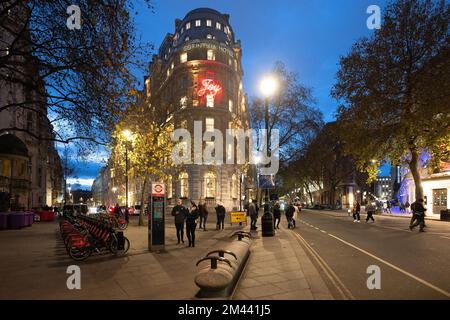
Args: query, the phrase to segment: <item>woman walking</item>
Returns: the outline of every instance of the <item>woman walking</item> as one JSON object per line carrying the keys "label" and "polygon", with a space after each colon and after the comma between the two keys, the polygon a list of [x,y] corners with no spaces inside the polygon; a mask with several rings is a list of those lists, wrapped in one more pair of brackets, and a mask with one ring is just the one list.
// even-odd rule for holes
{"label": "woman walking", "polygon": [[186,215],[186,230],[187,236],[189,243],[188,247],[195,247],[195,232],[197,224],[197,220],[199,217],[199,211],[196,204],[192,201],[190,203],[189,210]]}
{"label": "woman walking", "polygon": [[273,209],[274,223],[274,227],[275,229],[279,229],[279,225],[281,220],[281,211],[279,202],[277,201]]}
{"label": "woman walking", "polygon": [[354,222],[360,222],[360,213],[361,207],[359,202],[357,201],[356,201],[353,206],[353,214]]}
{"label": "woman walking", "polygon": [[180,244],[180,240],[184,245],[184,225],[186,214],[187,209],[182,205],[182,201],[183,200],[179,199],[177,200],[177,204],[172,210],[172,216],[174,216],[174,224],[175,222],[177,236],[178,244]]}

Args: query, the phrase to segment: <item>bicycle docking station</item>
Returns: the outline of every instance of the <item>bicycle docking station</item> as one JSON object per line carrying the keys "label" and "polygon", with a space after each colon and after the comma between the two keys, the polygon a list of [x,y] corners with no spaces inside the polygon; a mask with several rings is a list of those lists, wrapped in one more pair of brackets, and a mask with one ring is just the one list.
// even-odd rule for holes
{"label": "bicycle docking station", "polygon": [[166,202],[165,185],[162,183],[152,183],[151,193],[149,198],[148,205],[149,212],[148,219],[148,250],[151,252],[159,252],[164,251],[165,247],[165,222]]}
{"label": "bicycle docking station", "polygon": [[196,264],[200,269],[195,278],[195,283],[200,289],[196,296],[198,298],[222,298],[231,296],[249,258],[251,241],[252,236],[249,232],[237,231],[230,238],[237,236],[238,239],[226,244],[222,248],[211,251],[204,257],[198,260]]}

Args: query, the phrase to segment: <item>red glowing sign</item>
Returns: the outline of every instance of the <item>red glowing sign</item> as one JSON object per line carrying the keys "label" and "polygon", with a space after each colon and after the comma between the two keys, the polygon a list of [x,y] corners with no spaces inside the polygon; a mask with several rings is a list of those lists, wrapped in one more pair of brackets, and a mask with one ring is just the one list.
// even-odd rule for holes
{"label": "red glowing sign", "polygon": [[215,81],[211,79],[206,79],[202,80],[202,86],[198,91],[198,96],[200,97],[206,95],[212,95],[212,97],[215,97],[222,89],[221,85],[217,83],[213,82]]}

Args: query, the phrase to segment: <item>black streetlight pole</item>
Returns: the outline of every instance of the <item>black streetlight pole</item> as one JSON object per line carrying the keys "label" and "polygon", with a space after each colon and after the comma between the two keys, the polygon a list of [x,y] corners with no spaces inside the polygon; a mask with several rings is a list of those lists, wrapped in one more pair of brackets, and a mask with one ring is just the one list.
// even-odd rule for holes
{"label": "black streetlight pole", "polygon": [[[265,120],[266,138],[266,145],[267,155],[269,156],[270,151],[269,144],[269,97],[266,97],[265,100]],[[266,193],[265,197],[267,200],[268,202],[269,196],[268,197],[269,189],[266,189]]]}
{"label": "black streetlight pole", "polygon": [[128,147],[126,143],[125,144],[125,149],[126,161],[125,165],[126,163],[126,209],[128,209]]}

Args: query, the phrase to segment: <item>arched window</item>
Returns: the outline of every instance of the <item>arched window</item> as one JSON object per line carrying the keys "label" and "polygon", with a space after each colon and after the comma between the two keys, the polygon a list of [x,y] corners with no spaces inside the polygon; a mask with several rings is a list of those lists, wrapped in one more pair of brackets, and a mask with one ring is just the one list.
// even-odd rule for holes
{"label": "arched window", "polygon": [[236,174],[233,174],[231,180],[231,196],[233,199],[237,199],[238,197],[238,179]]}
{"label": "arched window", "polygon": [[173,179],[171,175],[170,175],[167,180],[167,198],[170,199],[173,197]]}
{"label": "arched window", "polygon": [[180,197],[183,198],[188,198],[189,196],[189,175],[185,172],[184,172],[179,175],[180,187]]}
{"label": "arched window", "polygon": [[205,198],[215,198],[216,196],[216,174],[212,172],[206,172],[204,178],[204,192]]}

